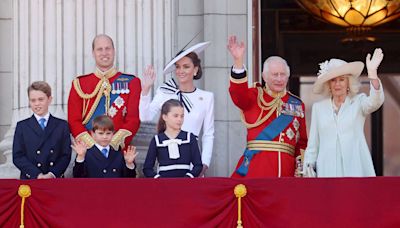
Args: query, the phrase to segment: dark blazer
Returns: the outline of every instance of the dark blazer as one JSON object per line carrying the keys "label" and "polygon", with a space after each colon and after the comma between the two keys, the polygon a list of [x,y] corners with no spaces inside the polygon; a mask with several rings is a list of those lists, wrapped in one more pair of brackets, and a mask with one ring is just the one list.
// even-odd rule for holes
{"label": "dark blazer", "polygon": [[43,131],[34,115],[29,118],[18,122],[16,127],[13,144],[13,162],[15,165],[21,172],[20,179],[35,179],[41,173],[46,174],[51,171],[56,177],[62,177],[71,159],[71,141],[68,123],[64,120],[54,117],[51,114],[46,127]]}
{"label": "dark blazer", "polygon": [[95,145],[87,150],[84,162],[75,162],[73,170],[73,176],[76,177],[102,178],[107,178],[130,177],[136,177],[136,170],[127,168],[123,155],[120,151],[115,151],[111,146],[107,159]]}

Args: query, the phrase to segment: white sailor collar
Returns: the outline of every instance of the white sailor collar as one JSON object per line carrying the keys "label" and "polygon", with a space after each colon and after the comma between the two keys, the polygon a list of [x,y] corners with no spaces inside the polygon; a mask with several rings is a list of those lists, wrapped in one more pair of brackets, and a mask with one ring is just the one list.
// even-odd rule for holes
{"label": "white sailor collar", "polygon": [[[176,159],[180,158],[179,145],[190,143],[190,132],[181,131],[175,139],[171,139],[164,133],[158,134],[160,135],[155,135],[155,140],[157,148],[158,147],[168,147],[169,158],[172,159]],[[184,138],[185,136],[186,134],[186,139]]]}

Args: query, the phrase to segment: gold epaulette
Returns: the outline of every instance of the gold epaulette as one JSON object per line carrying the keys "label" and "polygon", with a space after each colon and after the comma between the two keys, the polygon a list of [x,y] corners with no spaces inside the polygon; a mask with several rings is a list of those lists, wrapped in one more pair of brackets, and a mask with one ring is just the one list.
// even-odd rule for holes
{"label": "gold epaulette", "polygon": [[76,139],[85,143],[88,149],[89,148],[90,148],[95,145],[95,141],[94,140],[89,133],[85,131],[86,132],[83,132],[76,137]]}
{"label": "gold epaulette", "polygon": [[125,147],[124,142],[125,138],[133,134],[129,131],[125,129],[119,129],[114,135],[110,143],[110,145],[115,149],[113,150],[118,150],[120,146],[123,148]]}

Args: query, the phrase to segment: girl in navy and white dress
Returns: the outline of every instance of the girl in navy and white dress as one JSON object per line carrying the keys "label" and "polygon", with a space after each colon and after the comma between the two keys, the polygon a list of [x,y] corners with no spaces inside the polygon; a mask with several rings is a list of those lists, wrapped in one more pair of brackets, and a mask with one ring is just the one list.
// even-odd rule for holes
{"label": "girl in navy and white dress", "polygon": [[[162,177],[198,177],[203,167],[197,140],[195,136],[191,133],[181,130],[184,118],[184,109],[182,104],[179,100],[171,99],[162,104],[161,113],[158,124],[158,134],[154,136],[150,144],[144,165],[143,171],[145,176],[157,178]],[[154,171],[155,160],[159,162],[158,172]],[[191,164],[193,164],[193,168],[191,170]]]}

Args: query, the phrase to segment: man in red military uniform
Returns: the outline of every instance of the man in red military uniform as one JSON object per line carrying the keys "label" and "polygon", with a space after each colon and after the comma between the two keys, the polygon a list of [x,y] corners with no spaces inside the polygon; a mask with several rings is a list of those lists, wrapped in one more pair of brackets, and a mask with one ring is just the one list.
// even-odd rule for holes
{"label": "man in red military uniform", "polygon": [[92,53],[96,63],[96,71],[90,74],[79,76],[73,80],[68,102],[68,120],[71,132],[76,139],[84,142],[90,149],[95,143],[89,132],[92,128],[92,121],[96,116],[103,115],[107,115],[111,117],[115,126],[116,131],[111,142],[111,146],[117,151],[119,147],[123,148],[129,145],[133,137],[136,133],[140,125],[138,108],[141,90],[141,86],[140,79],[132,75],[125,74],[118,72],[114,66],[115,49],[112,39],[106,35],[102,34],[95,37],[92,44]]}
{"label": "man in red military uniform", "polygon": [[286,91],[287,82],[290,74],[290,70],[285,60],[277,56],[270,57],[265,62],[262,77],[265,85],[257,84],[252,88],[248,88],[248,82],[246,72],[243,65],[243,57],[245,49],[243,42],[238,42],[235,36],[230,36],[228,43],[228,48],[234,60],[234,64],[232,68],[229,91],[233,102],[241,110],[242,120],[245,124],[247,128],[247,146],[243,155],[240,159],[232,177],[293,177],[295,174],[296,160],[304,151],[307,145],[307,136],[305,120],[305,112],[304,105],[299,98]]}

